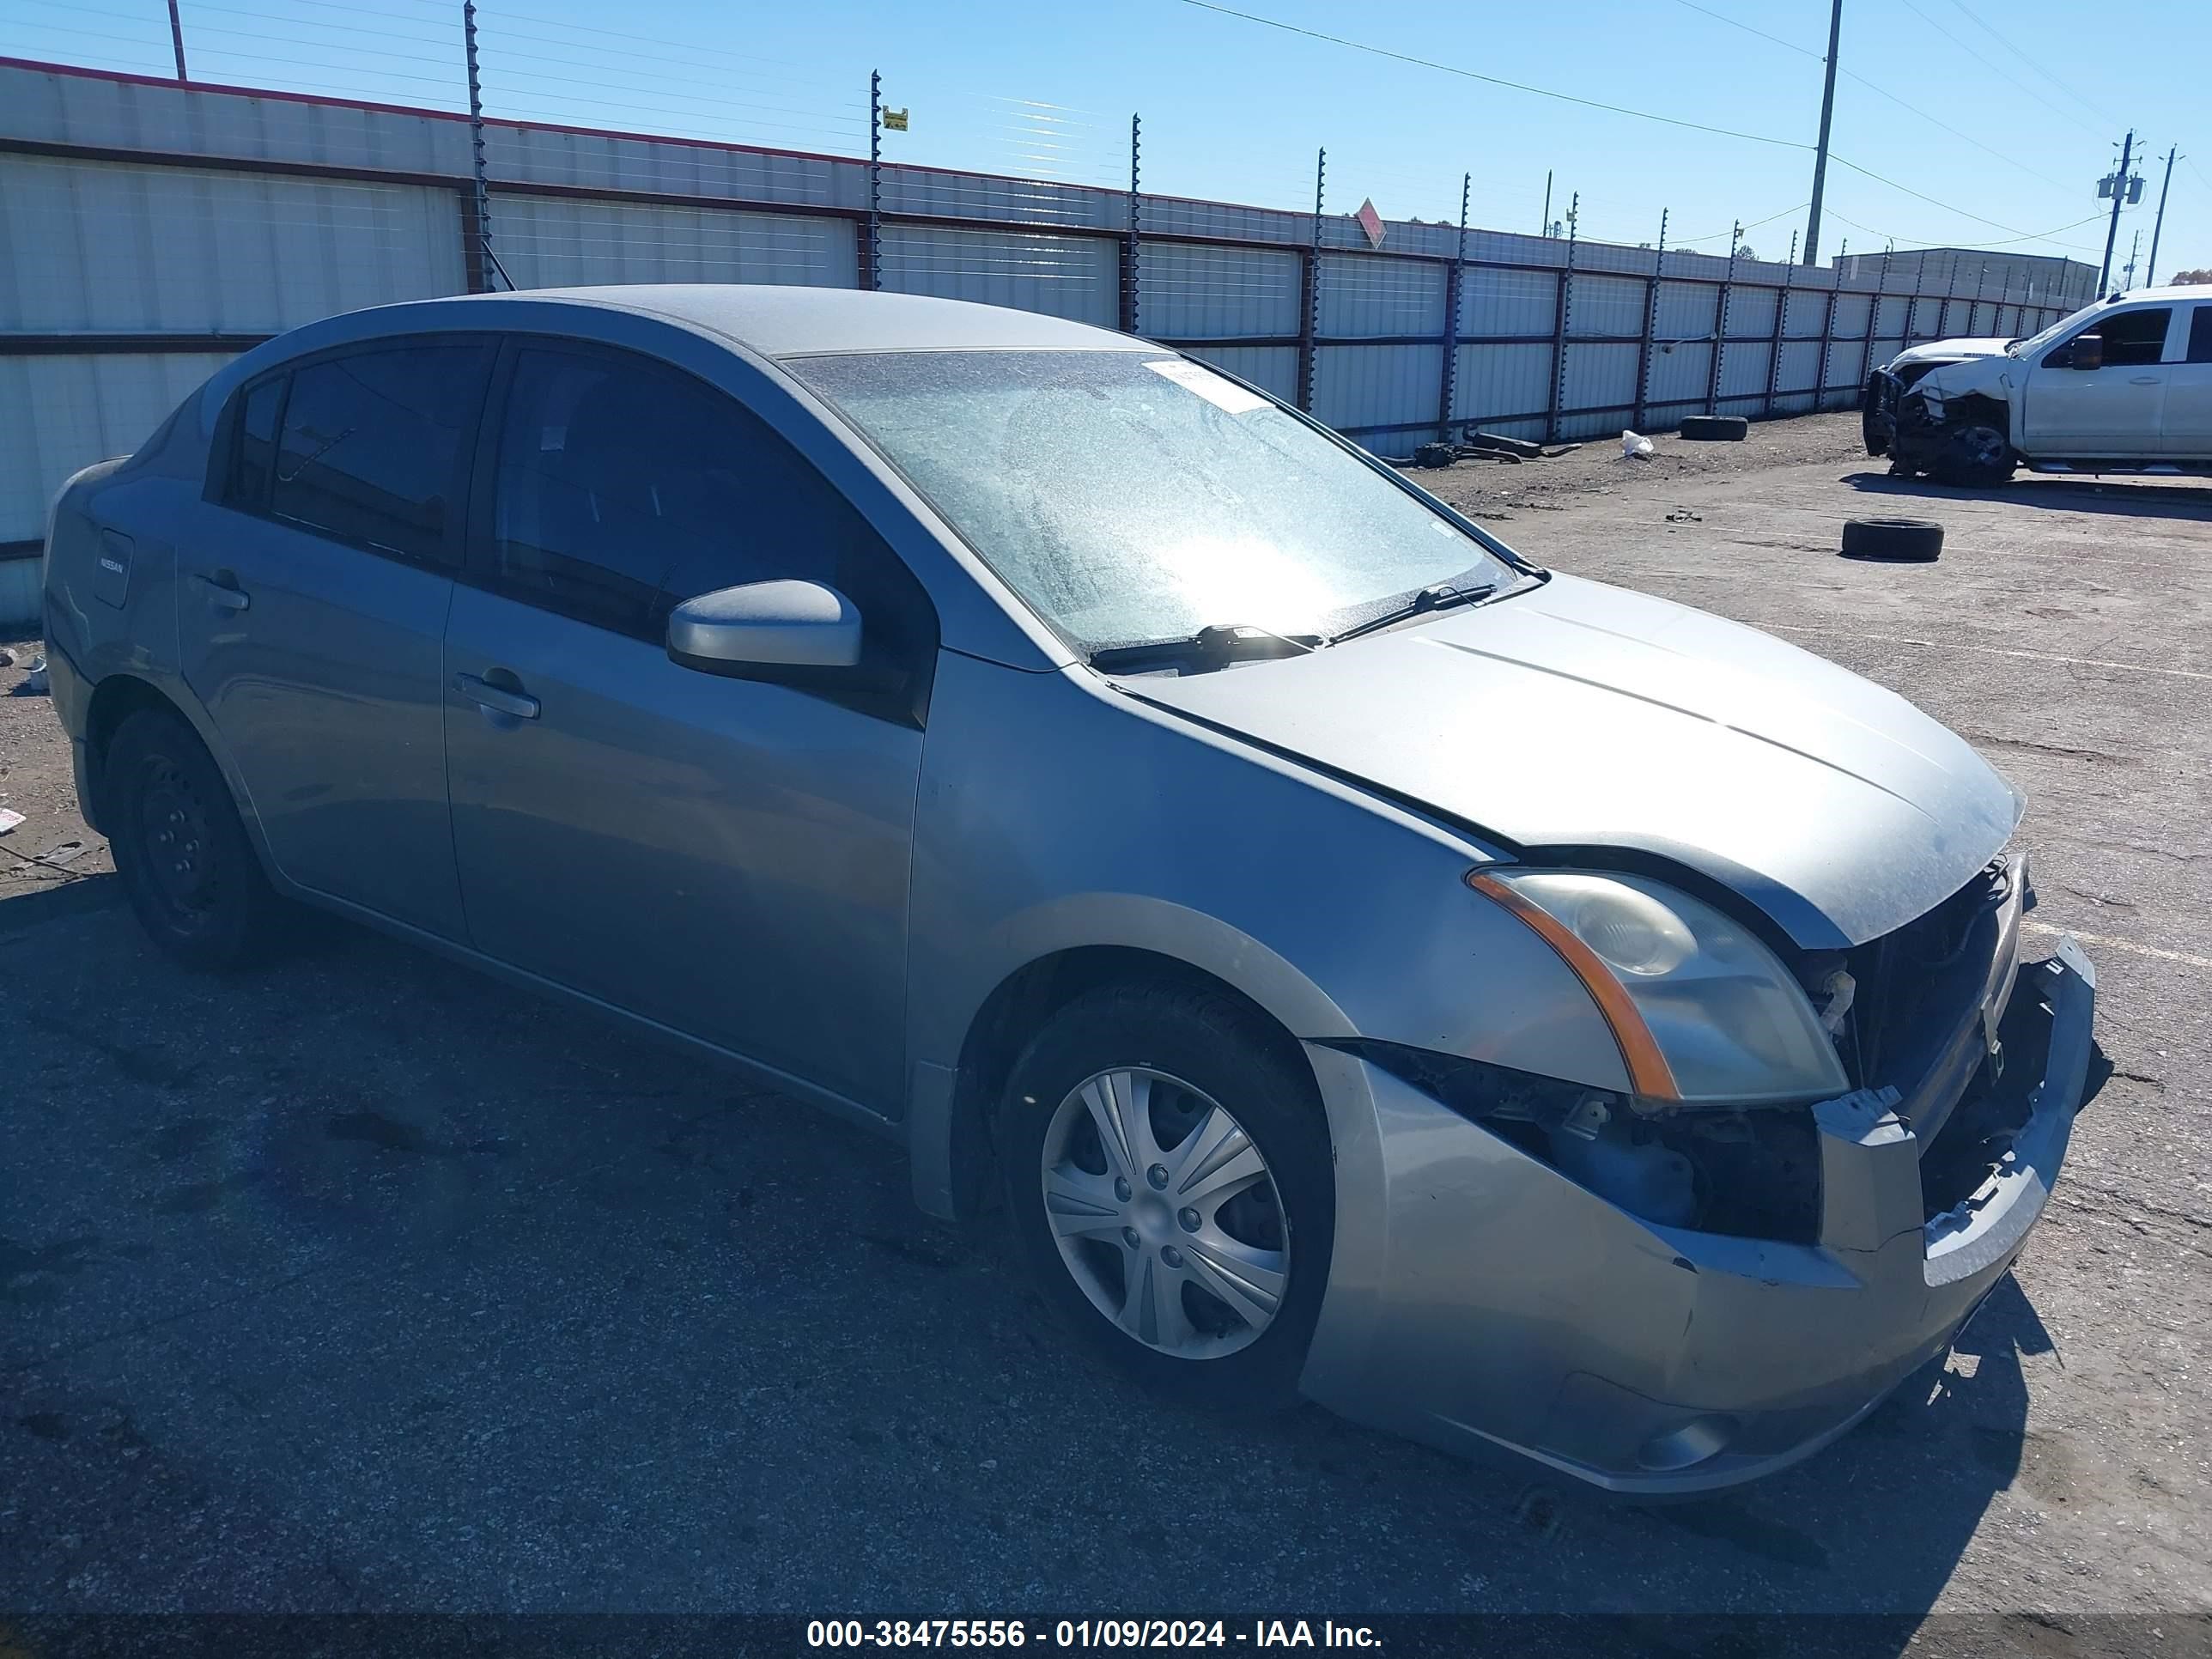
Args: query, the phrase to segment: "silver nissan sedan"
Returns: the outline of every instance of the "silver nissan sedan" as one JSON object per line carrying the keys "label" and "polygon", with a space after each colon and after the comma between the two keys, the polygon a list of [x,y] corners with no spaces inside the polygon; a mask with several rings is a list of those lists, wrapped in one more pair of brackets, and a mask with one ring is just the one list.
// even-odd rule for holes
{"label": "silver nissan sedan", "polygon": [[2053,1182],[2085,1085],[2094,977],[2075,945],[2023,965],[2022,797],[1957,737],[1893,694],[1784,642],[1674,604],[1539,568],[1353,446],[1243,382],[1145,341],[1036,314],[927,298],[798,288],[665,286],[506,294],[397,305],[325,319],[255,348],[216,374],[132,457],[78,473],[54,504],[44,581],[48,658],[83,802],[148,932],[186,963],[227,969],[261,958],[301,905],[324,908],[675,1038],[904,1145],[922,1208],[957,1218],[1003,1196],[1011,1243],[1079,1343],[1142,1382],[1241,1412],[1307,1396],[1354,1419],[1468,1453],[1499,1447],[1608,1489],[1647,1495],[1717,1488],[1782,1468],[1834,1438],[1948,1343],[2019,1253]]}

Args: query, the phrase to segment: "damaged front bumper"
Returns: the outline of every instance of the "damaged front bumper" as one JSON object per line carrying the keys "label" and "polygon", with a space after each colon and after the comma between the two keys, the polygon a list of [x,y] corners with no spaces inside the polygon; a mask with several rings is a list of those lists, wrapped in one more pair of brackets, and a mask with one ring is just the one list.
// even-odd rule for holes
{"label": "damaged front bumper", "polygon": [[1863,441],[1868,454],[1879,458],[1889,454],[1895,440],[1897,413],[1902,386],[1899,379],[1885,369],[1874,371],[1863,391],[1862,405]]}
{"label": "damaged front bumper", "polygon": [[1821,1188],[1817,1240],[1799,1245],[1657,1226],[1605,1202],[1385,1071],[1359,1060],[1381,1133],[1373,1143],[1340,1148],[1340,1176],[1377,1176],[1384,1187],[1378,1237],[1345,1236],[1304,1382],[1307,1394],[1349,1417],[1464,1453],[1499,1446],[1611,1492],[1644,1495],[1686,1494],[1741,1483],[1790,1466],[1849,1430],[1917,1367],[1941,1353],[2013,1262],[2051,1191],[2086,1084],[2094,971],[2069,937],[2052,960],[2021,970],[2005,1025],[2003,1066],[1974,1123],[1955,1119],[1951,1136],[2003,1124],[1987,1177],[1942,1212],[1929,1215],[1919,1139],[1883,1095],[1856,1093],[1815,1107]]}

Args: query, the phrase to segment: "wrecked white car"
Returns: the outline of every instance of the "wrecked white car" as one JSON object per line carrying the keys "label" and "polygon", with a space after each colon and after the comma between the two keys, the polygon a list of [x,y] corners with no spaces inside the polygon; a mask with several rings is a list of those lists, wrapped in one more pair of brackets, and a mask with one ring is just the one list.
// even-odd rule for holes
{"label": "wrecked white car", "polygon": [[2212,473],[2212,285],[2146,289],[2092,304],[2025,340],[1960,339],[1926,343],[1903,353],[1869,378],[1862,409],[1867,453],[1889,458],[1895,475],[1927,474],[1947,484],[1983,488],[2002,483],[2020,465],[2038,471]]}

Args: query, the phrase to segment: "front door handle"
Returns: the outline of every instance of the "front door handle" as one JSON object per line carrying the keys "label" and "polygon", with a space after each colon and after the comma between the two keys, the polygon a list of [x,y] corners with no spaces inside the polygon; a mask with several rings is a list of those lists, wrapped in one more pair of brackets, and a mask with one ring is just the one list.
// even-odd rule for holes
{"label": "front door handle", "polygon": [[2139,386],[2151,386],[2161,384],[2158,376],[2146,376],[2130,377],[2129,384]]}
{"label": "front door handle", "polygon": [[532,720],[538,718],[541,705],[536,698],[496,686],[480,678],[464,673],[456,675],[454,683],[457,690],[484,708],[518,719]]}
{"label": "front door handle", "polygon": [[245,611],[250,605],[250,596],[240,587],[234,574],[225,568],[209,575],[198,575],[194,579],[199,584],[209,604],[214,609],[234,613]]}

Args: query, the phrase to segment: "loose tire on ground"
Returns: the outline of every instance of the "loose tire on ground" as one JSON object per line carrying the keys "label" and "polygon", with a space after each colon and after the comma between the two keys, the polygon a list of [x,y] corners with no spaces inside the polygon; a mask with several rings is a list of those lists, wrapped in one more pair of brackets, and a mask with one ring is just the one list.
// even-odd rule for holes
{"label": "loose tire on ground", "polygon": [[[1015,1062],[999,1113],[997,1141],[1017,1250],[1047,1302],[1079,1343],[1108,1364],[1164,1394],[1244,1411],[1291,1404],[1325,1289],[1333,1245],[1334,1191],[1331,1141],[1318,1093],[1298,1052],[1244,1005],[1221,992],[1160,985],[1106,987],[1081,995],[1048,1021]],[[1121,1077],[1125,1103],[1134,1072],[1145,1073],[1151,1148],[1130,1139],[1120,1155],[1109,1149],[1096,1102],[1101,1080]],[[1247,1298],[1256,1321],[1210,1291],[1224,1265],[1260,1286],[1283,1270],[1271,1309]],[[1153,1294],[1175,1297],[1168,1313]]]}
{"label": "loose tire on ground", "polygon": [[1680,424],[1678,434],[1683,440],[1695,441],[1742,441],[1747,434],[1748,420],[1741,416],[1693,416],[1685,418]]}
{"label": "loose tire on ground", "polygon": [[1939,558],[1944,538],[1942,526],[1933,521],[1900,517],[1874,517],[1845,520],[1841,545],[1842,556],[1861,560],[1885,562],[1932,562]]}
{"label": "loose tire on ground", "polygon": [[215,969],[242,967],[266,956],[280,937],[288,908],[271,890],[223,776],[199,738],[182,717],[169,709],[144,708],[127,717],[106,749],[101,773],[102,811],[119,878],[138,921],[158,945],[190,967]]}

